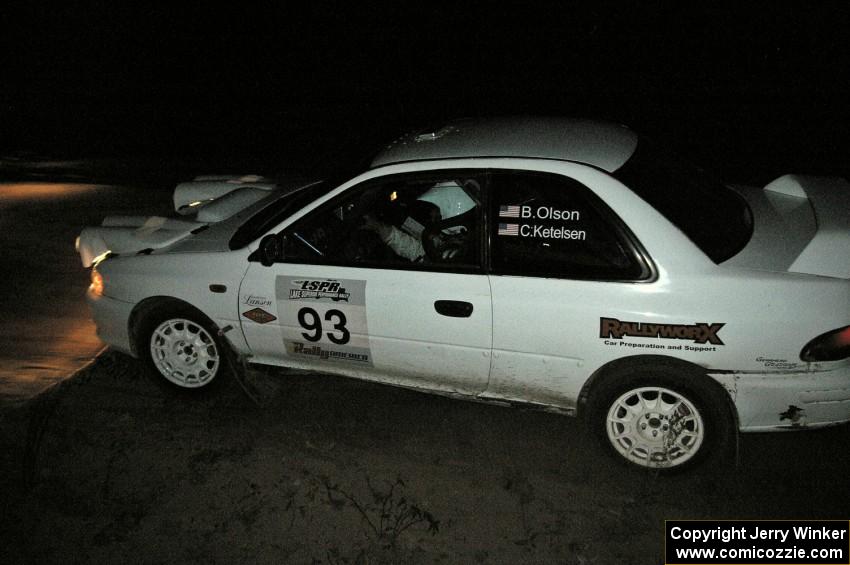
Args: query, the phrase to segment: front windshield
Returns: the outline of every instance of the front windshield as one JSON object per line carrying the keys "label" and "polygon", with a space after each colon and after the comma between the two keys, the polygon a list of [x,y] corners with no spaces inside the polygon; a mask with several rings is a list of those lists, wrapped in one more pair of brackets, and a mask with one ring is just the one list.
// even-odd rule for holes
{"label": "front windshield", "polygon": [[344,160],[337,166],[325,170],[324,180],[303,186],[287,193],[282,197],[273,199],[270,203],[248,218],[238,229],[229,242],[229,246],[231,250],[242,248],[257,239],[298,210],[358,175],[367,169],[370,159],[359,158],[352,160]]}
{"label": "front windshield", "polygon": [[632,157],[613,175],[661,213],[687,236],[716,263],[721,263],[738,253],[749,242],[753,227],[751,211],[744,199],[717,179],[698,168],[690,165],[642,137]]}
{"label": "front windshield", "polygon": [[292,191],[279,198],[274,199],[267,205],[251,216],[238,228],[229,242],[230,250],[241,249],[264,234],[270,229],[307,204],[338,186],[336,179],[321,181],[307,185]]}

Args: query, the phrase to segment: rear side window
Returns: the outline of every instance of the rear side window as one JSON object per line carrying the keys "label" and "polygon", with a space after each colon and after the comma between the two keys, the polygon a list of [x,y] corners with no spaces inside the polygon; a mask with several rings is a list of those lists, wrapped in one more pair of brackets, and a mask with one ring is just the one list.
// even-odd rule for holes
{"label": "rear side window", "polygon": [[637,249],[635,240],[611,211],[582,184],[561,175],[512,171],[494,173],[492,177],[491,241],[493,268],[497,274],[562,277],[566,278],[604,280],[642,280],[651,276],[650,268]]}
{"label": "rear side window", "polygon": [[634,153],[626,163],[613,175],[661,213],[684,233],[709,257],[716,263],[720,263],[734,256],[747,245],[752,235],[753,223],[751,210],[743,198],[706,172],[684,162],[662,147],[656,145],[645,139],[641,139]]}

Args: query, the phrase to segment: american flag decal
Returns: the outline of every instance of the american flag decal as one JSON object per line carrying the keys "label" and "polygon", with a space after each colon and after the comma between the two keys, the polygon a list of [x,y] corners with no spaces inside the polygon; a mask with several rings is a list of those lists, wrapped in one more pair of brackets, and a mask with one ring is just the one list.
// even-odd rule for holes
{"label": "american flag decal", "polygon": [[519,224],[511,224],[499,223],[498,228],[498,235],[519,236]]}
{"label": "american flag decal", "polygon": [[499,210],[499,217],[505,217],[518,218],[520,214],[520,207],[517,205],[500,205]]}

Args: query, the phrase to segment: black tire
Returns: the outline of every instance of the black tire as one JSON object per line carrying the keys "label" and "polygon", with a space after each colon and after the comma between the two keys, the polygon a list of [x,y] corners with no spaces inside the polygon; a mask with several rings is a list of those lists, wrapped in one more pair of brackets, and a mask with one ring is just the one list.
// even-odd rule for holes
{"label": "black tire", "polygon": [[638,360],[622,364],[605,376],[589,393],[585,411],[586,421],[607,452],[631,466],[666,473],[676,472],[691,468],[709,459],[721,459],[730,453],[730,448],[734,445],[737,431],[733,408],[725,390],[698,368],[683,363],[652,359]]}
{"label": "black tire", "polygon": [[214,324],[198,310],[185,303],[177,301],[167,301],[159,305],[145,315],[136,334],[137,338],[136,350],[143,361],[149,373],[159,381],[179,390],[190,391],[208,390],[220,381],[229,368],[229,353]]}

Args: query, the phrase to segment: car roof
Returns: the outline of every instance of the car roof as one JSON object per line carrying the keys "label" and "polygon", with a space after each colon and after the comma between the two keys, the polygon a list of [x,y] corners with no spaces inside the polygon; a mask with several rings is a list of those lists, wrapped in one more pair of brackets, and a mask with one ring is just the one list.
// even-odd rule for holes
{"label": "car roof", "polygon": [[454,121],[433,129],[406,134],[392,142],[373,159],[371,166],[376,167],[396,163],[437,159],[499,157],[556,159],[585,163],[612,173],[622,166],[633,153],[637,144],[637,135],[625,126],[608,122],[583,119],[528,117],[480,118]]}

